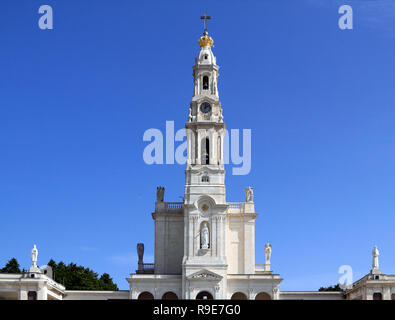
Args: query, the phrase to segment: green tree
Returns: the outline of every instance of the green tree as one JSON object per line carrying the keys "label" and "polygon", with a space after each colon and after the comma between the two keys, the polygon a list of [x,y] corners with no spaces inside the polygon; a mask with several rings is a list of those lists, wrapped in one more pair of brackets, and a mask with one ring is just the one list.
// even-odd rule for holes
{"label": "green tree", "polygon": [[21,273],[20,266],[16,258],[11,258],[7,263],[4,268],[0,269],[0,272],[3,273]]}
{"label": "green tree", "polygon": [[118,289],[117,285],[113,283],[113,280],[108,273],[103,273],[103,274],[100,278],[101,285],[103,289],[101,290],[106,290],[117,291]]}
{"label": "green tree", "polygon": [[109,274],[105,273],[99,278],[97,273],[90,269],[82,266],[78,266],[74,263],[70,263],[67,265],[61,261],[62,262],[56,263],[52,258],[47,265],[52,266],[54,280],[61,284],[65,286],[67,290],[106,290],[117,291],[118,289],[117,285],[113,281]]}
{"label": "green tree", "polygon": [[343,291],[343,289],[339,286],[341,285],[337,284],[334,286],[324,287],[320,287],[318,291]]}

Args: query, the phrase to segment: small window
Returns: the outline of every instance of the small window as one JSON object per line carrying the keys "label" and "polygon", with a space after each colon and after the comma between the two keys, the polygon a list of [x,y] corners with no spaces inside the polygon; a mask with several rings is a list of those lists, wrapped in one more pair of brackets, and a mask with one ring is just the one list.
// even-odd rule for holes
{"label": "small window", "polygon": [[203,79],[203,90],[208,90],[209,88],[209,78],[208,76],[204,76]]}
{"label": "small window", "polygon": [[379,292],[377,292],[373,294],[373,300],[382,300],[382,294]]}
{"label": "small window", "polygon": [[35,291],[29,291],[28,294],[28,300],[37,300],[37,292]]}
{"label": "small window", "polygon": [[208,55],[206,53],[204,56],[205,61],[206,60],[208,59]]}
{"label": "small window", "polygon": [[202,182],[209,182],[209,176],[205,175],[203,176],[202,177]]}
{"label": "small window", "polygon": [[202,164],[203,164],[207,165],[210,164],[210,145],[209,140],[208,138],[204,138],[202,142]]}

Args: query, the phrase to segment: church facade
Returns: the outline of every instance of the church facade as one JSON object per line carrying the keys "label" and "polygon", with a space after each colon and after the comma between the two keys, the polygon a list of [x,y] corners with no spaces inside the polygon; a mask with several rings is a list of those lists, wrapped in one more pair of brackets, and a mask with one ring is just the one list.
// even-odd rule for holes
{"label": "church facade", "polygon": [[255,221],[257,217],[253,197],[253,188],[245,189],[246,201],[242,203],[229,203],[226,198],[224,155],[225,124],[217,86],[219,68],[212,50],[213,40],[206,31],[199,40],[200,50],[193,66],[193,77],[194,89],[186,124],[187,148],[187,160],[185,176],[184,202],[164,202],[164,187],[157,188],[157,199],[153,216],[155,227],[155,261],[153,265],[145,265],[142,260],[142,244],[139,245],[139,270],[129,278],[131,298],[136,299],[145,291],[147,296],[161,297],[169,291],[183,299],[205,298],[210,299],[229,299],[235,292],[248,298],[277,299],[282,278],[270,270],[271,245],[266,245],[266,266],[255,265]]}
{"label": "church facade", "polygon": [[0,299],[80,300],[97,299],[243,299],[266,300],[293,299],[332,299],[336,300],[349,299],[395,299],[395,275],[384,275],[378,267],[378,248],[373,249],[373,260],[371,272],[348,288],[345,292],[326,292],[310,291],[286,292],[280,290],[282,278],[272,270],[271,259],[272,245],[259,245],[259,250],[265,251],[265,263],[256,265],[255,256],[255,222],[258,217],[255,207],[253,189],[249,187],[245,189],[245,202],[235,203],[227,202],[225,182],[224,153],[225,123],[217,86],[219,73],[219,68],[212,50],[213,40],[208,34],[206,29],[199,41],[200,50],[195,60],[193,71],[194,87],[186,124],[187,146],[187,161],[185,173],[184,202],[164,202],[165,188],[157,187],[155,209],[152,214],[155,231],[155,251],[153,263],[144,263],[144,244],[137,244],[137,250],[139,259],[137,272],[128,276],[129,290],[123,291],[70,291],[54,281],[49,267],[41,268],[37,267],[37,247],[32,249],[32,266],[26,274],[0,274]]}

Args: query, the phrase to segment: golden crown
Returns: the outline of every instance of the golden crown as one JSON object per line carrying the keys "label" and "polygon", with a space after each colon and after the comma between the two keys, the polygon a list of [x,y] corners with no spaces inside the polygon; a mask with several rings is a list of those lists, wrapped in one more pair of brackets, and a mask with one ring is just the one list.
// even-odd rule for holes
{"label": "golden crown", "polygon": [[201,37],[200,38],[198,42],[200,47],[204,47],[209,46],[209,47],[213,46],[213,41],[214,43],[213,39],[206,34],[205,34]]}

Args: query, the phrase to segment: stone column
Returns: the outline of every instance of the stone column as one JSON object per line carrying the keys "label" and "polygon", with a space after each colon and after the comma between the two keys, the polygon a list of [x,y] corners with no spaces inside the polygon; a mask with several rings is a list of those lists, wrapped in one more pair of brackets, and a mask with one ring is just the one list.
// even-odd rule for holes
{"label": "stone column", "polygon": [[191,287],[190,287],[188,291],[189,297],[189,299],[195,299],[194,295],[195,291],[195,288]]}
{"label": "stone column", "polygon": [[224,134],[222,130],[220,134],[221,139],[220,152],[221,152],[220,163],[222,166],[224,163]]}
{"label": "stone column", "polygon": [[44,282],[43,284],[40,284],[38,288],[37,296],[37,300],[47,300],[47,286]]}
{"label": "stone column", "polygon": [[214,294],[214,298],[215,300],[222,299],[224,298],[222,297],[221,296],[221,288],[219,284],[217,284],[214,289],[215,289]]}
{"label": "stone column", "polygon": [[248,299],[250,300],[254,300],[254,290],[250,288],[249,290],[248,288]]}
{"label": "stone column", "polygon": [[254,259],[255,252],[254,243],[254,222],[249,218],[245,218],[243,219],[244,225],[244,273],[247,274],[253,274],[255,270]]}
{"label": "stone column", "polygon": [[211,235],[211,248],[210,246],[212,256],[216,256],[217,252],[217,242],[218,244],[217,237],[217,217],[212,217],[211,220],[211,231],[210,229]]}
{"label": "stone column", "polygon": [[187,241],[188,251],[188,257],[190,257],[193,255],[194,245],[193,239],[194,231],[194,218],[193,216],[189,216],[188,233],[187,231],[188,237]]}
{"label": "stone column", "polygon": [[190,129],[186,129],[187,141],[187,164],[192,164],[192,152],[193,154],[192,147],[192,133]]}
{"label": "stone column", "polygon": [[19,289],[18,298],[18,300],[27,300],[28,298],[28,296],[26,288],[23,288],[23,287]]}
{"label": "stone column", "polygon": [[385,287],[383,290],[383,300],[391,300],[391,288],[389,287]]}
{"label": "stone column", "polygon": [[272,299],[275,300],[279,300],[279,289],[278,287],[274,287],[272,291]]}
{"label": "stone column", "polygon": [[220,236],[218,237],[219,245],[219,256],[222,257],[220,258],[225,257],[225,215],[221,215],[218,219],[219,225],[219,232]]}
{"label": "stone column", "polygon": [[217,165],[218,161],[217,152],[217,132],[213,130],[210,135],[211,135],[211,140],[210,151],[211,155],[210,156],[210,160],[211,164],[213,164]]}
{"label": "stone column", "polygon": [[194,216],[193,219],[193,229],[192,240],[191,238],[193,245],[193,251],[192,255],[195,256],[200,248],[200,230],[198,222],[198,216]]}
{"label": "stone column", "polygon": [[373,300],[373,290],[371,289],[365,289],[365,300]]}
{"label": "stone column", "polygon": [[197,141],[195,143],[197,147],[197,162],[196,162],[199,166],[201,163],[201,133],[199,129],[197,132]]}

